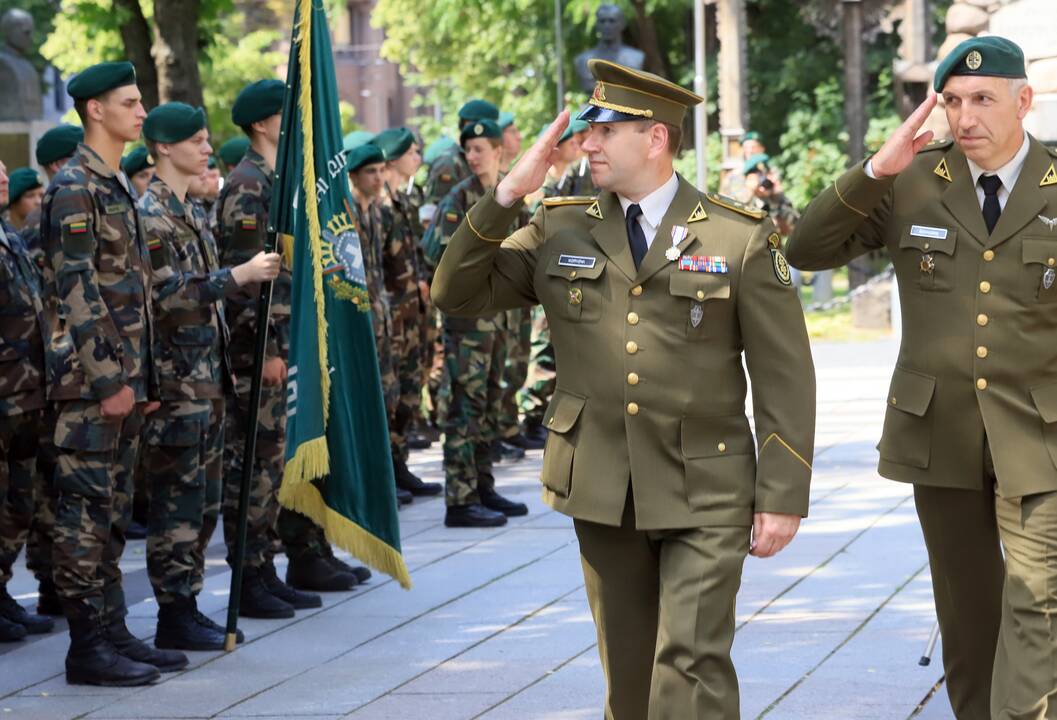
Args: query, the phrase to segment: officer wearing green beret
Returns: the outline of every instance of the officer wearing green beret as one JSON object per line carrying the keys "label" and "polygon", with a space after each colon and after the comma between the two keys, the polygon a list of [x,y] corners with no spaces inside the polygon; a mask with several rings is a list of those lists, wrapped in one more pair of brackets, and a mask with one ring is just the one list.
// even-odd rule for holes
{"label": "officer wearing green beret", "polygon": [[128,177],[136,193],[137,198],[144,194],[154,174],[154,160],[147,148],[143,146],[137,146],[124,156],[121,161],[121,169]]}
{"label": "officer wearing green beret", "polygon": [[218,150],[218,154],[227,172],[231,172],[238,164],[246,153],[250,145],[249,137],[244,136],[230,139],[222,144]]}
{"label": "officer wearing green beret", "polygon": [[66,660],[66,681],[79,684],[132,685],[153,682],[159,673],[183,669],[188,659],[181,652],[156,650],[131,635],[125,624],[126,609],[119,565],[131,512],[133,480],[144,418],[157,408],[152,345],[151,282],[147,250],[135,205],[136,195],[119,165],[124,144],[138,140],[145,115],[131,62],[102,63],[82,71],[66,86],[85,130],[84,142],[51,182],[43,199],[41,227],[46,256],[45,283],[56,291],[45,295],[51,317],[57,318],[50,345],[50,367],[55,368],[48,395],[56,404],[57,467],[54,480],[58,493],[54,547],[54,579],[70,627],[71,645]]}
{"label": "officer wearing green beret", "polygon": [[21,232],[26,226],[28,216],[38,213],[44,189],[39,173],[32,168],[24,167],[12,171],[9,176],[9,199],[7,207],[10,222],[17,231]]}
{"label": "officer wearing green beret", "polygon": [[[598,82],[582,118],[593,125],[585,143],[599,197],[547,199],[528,226],[508,236],[507,228],[520,210],[524,196],[542,184],[569,116],[564,112],[496,188],[471,209],[446,250],[432,288],[437,305],[452,315],[469,316],[539,302],[547,312],[558,362],[558,387],[545,418],[548,434],[542,473],[545,502],[574,519],[607,685],[606,718],[738,718],[738,683],[730,657],[736,596],[746,553],[765,558],[783,549],[807,512],[814,430],[814,375],[803,316],[770,220],[721,197],[702,193],[672,171],[686,110],[703,99],[655,75],[596,59],[588,63]],[[756,445],[745,414],[746,366],[752,382]]]}
{"label": "officer wearing green beret", "polygon": [[[439,203],[457,183],[469,177],[471,173],[463,154],[461,144],[452,143],[445,152],[441,153],[431,164],[425,190],[427,203]],[[473,99],[461,106],[458,112],[458,126],[460,133],[468,126],[483,120],[488,120],[497,123],[500,115],[498,108],[490,102],[480,99]]]}
{"label": "officer wearing green beret", "polygon": [[[1057,154],[1024,131],[1023,120],[1034,102],[1021,49],[1004,37],[988,36],[963,41],[938,65],[932,94],[868,161],[844,173],[808,207],[788,245],[790,261],[802,269],[835,268],[869,251],[885,249],[893,261],[899,285],[903,334],[879,447],[881,476],[914,484],[914,497],[929,555],[949,696],[958,719],[1043,719],[1057,713],[1057,647],[1053,640],[1053,590],[1057,576],[1052,560],[1057,532],[1057,313]],[[930,142],[932,132],[918,133],[940,95],[954,141]]]}
{"label": "officer wearing green beret", "polygon": [[45,172],[49,181],[55,175],[62,165],[72,157],[79,143],[83,141],[85,131],[81,127],[68,124],[62,124],[48,130],[39,138],[35,147],[35,156],[37,162]]}

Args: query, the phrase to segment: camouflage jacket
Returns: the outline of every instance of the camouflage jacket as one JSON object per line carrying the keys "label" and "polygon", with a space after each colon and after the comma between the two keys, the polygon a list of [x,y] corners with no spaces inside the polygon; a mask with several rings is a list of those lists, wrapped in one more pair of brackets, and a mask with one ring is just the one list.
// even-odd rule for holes
{"label": "camouflage jacket", "polygon": [[226,390],[233,390],[227,350],[229,335],[224,316],[222,299],[238,290],[230,269],[220,268],[214,239],[202,208],[189,199],[182,203],[163,180],[156,175],[138,204],[151,261],[153,281],[152,298],[155,324],[154,353],[160,380],[160,398],[165,401],[190,399],[223,398]]}
{"label": "camouflage jacket", "polygon": [[44,196],[41,213],[41,229],[45,258],[45,287],[55,291],[45,294],[45,301],[57,323],[51,339],[48,367],[48,390],[50,399],[102,400],[116,393],[124,384],[131,387],[139,403],[157,393],[151,357],[151,323],[149,262],[130,183],[123,173],[112,170],[93,150],[81,143],[72,158],[53,179]]}
{"label": "camouflage jacket", "polygon": [[793,204],[784,193],[778,192],[767,199],[754,195],[747,205],[768,213],[781,234],[790,235],[800,217]]}
{"label": "camouflage jacket", "polygon": [[[265,248],[273,172],[259,153],[251,148],[228,177],[217,202],[219,221],[218,242],[223,266],[233,266],[246,262]],[[259,294],[259,284],[248,284],[229,296],[225,305],[227,323],[231,330],[231,360],[233,368],[244,369],[253,366],[256,328],[256,306]],[[273,285],[266,356],[288,358],[289,344],[292,279],[288,259],[285,253],[280,272]]]}
{"label": "camouflage jacket", "polygon": [[543,187],[543,197],[570,196],[594,196],[598,194],[598,190],[593,182],[589,165],[586,159],[572,163],[559,179],[553,180],[548,174],[548,180]]}
{"label": "camouflage jacket", "polygon": [[388,185],[380,203],[383,229],[383,240],[382,257],[384,281],[391,305],[419,304],[420,297],[418,283],[422,276],[418,253],[419,241],[422,235],[422,229],[418,219],[418,207],[407,194],[399,190],[393,191]]}
{"label": "camouflage jacket", "polygon": [[45,320],[40,292],[41,287],[39,272],[28,258],[27,251],[18,235],[8,234],[0,227],[0,416],[15,415],[45,407],[45,343],[50,334]]}
{"label": "camouflage jacket", "polygon": [[374,321],[385,329],[385,334],[389,333],[390,307],[384,272],[384,251],[386,226],[383,217],[380,202],[374,201],[369,204],[367,211],[364,211],[359,201],[354,196],[353,203],[354,215],[359,233],[367,288],[370,299]]}
{"label": "camouflage jacket", "polygon": [[455,185],[472,175],[461,148],[454,145],[450,150],[439,156],[430,166],[425,189],[425,196],[428,202],[438,203],[450,192]]}
{"label": "camouflage jacket", "polygon": [[40,210],[38,209],[33,211],[27,216],[26,221],[21,231],[19,231],[19,236],[31,259],[37,267],[39,271],[43,271],[45,259],[41,241],[40,221],[41,217]]}

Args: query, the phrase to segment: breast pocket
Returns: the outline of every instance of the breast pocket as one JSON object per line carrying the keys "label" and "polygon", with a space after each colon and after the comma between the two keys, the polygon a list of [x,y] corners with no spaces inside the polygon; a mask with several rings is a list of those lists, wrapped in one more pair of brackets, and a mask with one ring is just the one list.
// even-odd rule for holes
{"label": "breast pocket", "polygon": [[1057,241],[1038,238],[1024,238],[1022,249],[1025,279],[1021,284],[1025,302],[1052,303],[1057,301]]}
{"label": "breast pocket", "polygon": [[130,246],[130,237],[125,220],[125,213],[131,209],[127,204],[118,203],[105,206],[101,222],[97,222],[98,262],[98,270],[105,285],[125,275],[131,269],[130,254],[133,250]]}
{"label": "breast pocket", "polygon": [[563,264],[562,255],[555,255],[550,258],[546,270],[551,299],[550,303],[560,308],[559,313],[565,319],[574,322],[598,322],[602,316],[604,295],[604,280],[603,273],[606,263],[606,258],[596,257],[592,267],[579,267]]}
{"label": "breast pocket", "polygon": [[670,293],[682,307],[683,314],[686,319],[685,332],[688,339],[705,340],[710,334],[710,315],[714,316],[722,305],[730,299],[730,280],[727,274],[681,272],[674,270],[670,276]]}
{"label": "breast pocket", "polygon": [[949,291],[954,288],[956,279],[955,255],[957,230],[953,228],[918,225],[909,225],[904,230],[900,240],[901,261],[917,270],[918,288],[924,291]]}

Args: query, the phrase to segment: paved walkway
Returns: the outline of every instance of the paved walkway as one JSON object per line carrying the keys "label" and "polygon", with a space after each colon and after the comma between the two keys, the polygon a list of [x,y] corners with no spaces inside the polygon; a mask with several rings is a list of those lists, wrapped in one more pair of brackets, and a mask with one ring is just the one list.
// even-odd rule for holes
{"label": "paved walkway", "polygon": [[[538,499],[539,452],[521,463],[503,468],[497,478],[506,493],[530,503],[531,515],[494,531],[444,529],[442,500],[418,502],[401,513],[405,553],[416,587],[409,593],[379,576],[355,592],[326,596],[323,609],[301,613],[292,621],[243,620],[248,642],[233,653],[193,653],[191,668],[148,688],[110,689],[66,686],[62,674],[67,635],[60,632],[0,651],[0,717],[34,720],[149,718],[367,719],[499,720],[599,718],[603,684],[570,519],[548,510]],[[741,682],[742,717],[793,720],[833,718],[951,720],[937,665],[923,668],[917,662],[934,621],[927,562],[908,487],[879,479],[875,471],[877,443],[895,342],[817,346],[820,421],[810,516],[794,543],[776,559],[748,559],[739,604],[734,656]],[[156,609],[145,575],[143,541],[130,544],[124,564],[132,609],[130,627],[143,636],[152,635]],[[202,608],[222,623],[229,579],[220,544],[213,542]],[[432,480],[441,478],[439,449],[416,455],[414,469]],[[20,567],[10,589],[27,604],[36,596],[32,578]]]}

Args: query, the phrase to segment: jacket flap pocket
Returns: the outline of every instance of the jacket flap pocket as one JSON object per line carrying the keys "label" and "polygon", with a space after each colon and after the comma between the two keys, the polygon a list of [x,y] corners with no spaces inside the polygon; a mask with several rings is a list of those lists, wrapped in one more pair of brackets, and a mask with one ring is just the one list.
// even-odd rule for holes
{"label": "jacket flap pocket", "polygon": [[211,325],[205,325],[201,326],[181,326],[177,328],[170,337],[171,342],[175,345],[184,346],[210,346],[215,343],[217,336],[216,329]]}
{"label": "jacket flap pocket", "polygon": [[677,271],[670,274],[670,293],[674,296],[684,297],[700,301],[711,299],[728,299],[730,295],[730,283],[729,276],[725,274],[682,272]]}
{"label": "jacket flap pocket", "polygon": [[202,443],[206,430],[200,418],[196,417],[170,417],[165,419],[165,423],[152,423],[152,430],[156,431],[157,435],[153,440],[156,445],[168,447],[194,447]]}
{"label": "jacket flap pocket", "polygon": [[910,248],[925,252],[939,252],[952,256],[955,251],[957,228],[931,226],[927,225],[911,224],[904,229],[900,242],[900,248]]}
{"label": "jacket flap pocket", "polygon": [[888,401],[889,406],[917,416],[924,416],[931,402],[935,387],[935,378],[902,368],[897,366],[893,374]]}
{"label": "jacket flap pocket", "polygon": [[739,455],[754,454],[755,448],[748,421],[744,414],[710,417],[684,417],[681,426],[681,447],[685,459],[716,457],[730,455]]}
{"label": "jacket flap pocket", "polygon": [[1031,264],[1035,263],[1050,266],[1057,265],[1057,241],[1052,240],[1024,238],[1022,248],[1023,264]]}
{"label": "jacket flap pocket", "polygon": [[1045,423],[1052,423],[1057,422],[1057,383],[1051,383],[1051,384],[1039,387],[1033,388],[1030,392],[1035,405],[1041,417]]}
{"label": "jacket flap pocket", "polygon": [[55,445],[60,448],[93,452],[106,452],[115,449],[122,424],[116,422],[58,419],[55,435]]}
{"label": "jacket flap pocket", "polygon": [[555,277],[560,277],[570,280],[594,280],[600,277],[607,261],[605,257],[561,253],[550,256],[546,271],[547,275]]}
{"label": "jacket flap pocket", "polygon": [[555,392],[544,418],[544,426],[549,431],[560,433],[566,433],[574,427],[586,402],[586,398],[581,397],[560,389]]}

